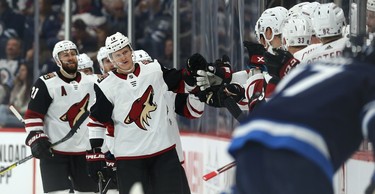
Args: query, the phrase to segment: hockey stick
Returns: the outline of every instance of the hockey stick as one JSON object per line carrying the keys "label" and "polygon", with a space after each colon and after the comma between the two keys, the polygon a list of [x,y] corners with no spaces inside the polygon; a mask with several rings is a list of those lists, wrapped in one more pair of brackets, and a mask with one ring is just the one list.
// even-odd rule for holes
{"label": "hockey stick", "polygon": [[225,106],[232,115],[237,121],[241,121],[245,116],[242,111],[239,107],[235,101],[232,97],[228,97],[224,100],[224,104]]}
{"label": "hockey stick", "polygon": [[105,194],[106,194],[109,188],[108,189],[109,184],[112,180],[112,178],[109,178],[106,184],[103,189],[102,193]]}
{"label": "hockey stick", "polygon": [[[89,111],[86,111],[76,122],[67,135],[66,134],[63,138],[56,142],[52,144],[51,143],[51,147],[55,146],[71,138],[76,132],[80,126],[86,119],[89,115]],[[0,170],[0,175],[8,171],[25,162],[33,158],[33,155],[30,155],[16,162],[11,165],[4,168]]]}
{"label": "hockey stick", "polygon": [[99,178],[98,182],[99,192],[101,194],[103,194],[103,183],[104,179],[103,175],[101,171],[98,171],[97,173]]}
{"label": "hockey stick", "polygon": [[207,181],[216,176],[219,174],[220,174],[230,169],[236,165],[235,161],[232,162],[218,169],[207,174],[202,177],[204,181]]}
{"label": "hockey stick", "polygon": [[15,108],[13,105],[10,105],[9,109],[11,110],[11,111],[18,119],[19,120],[23,123],[24,123],[24,120],[21,115]]}

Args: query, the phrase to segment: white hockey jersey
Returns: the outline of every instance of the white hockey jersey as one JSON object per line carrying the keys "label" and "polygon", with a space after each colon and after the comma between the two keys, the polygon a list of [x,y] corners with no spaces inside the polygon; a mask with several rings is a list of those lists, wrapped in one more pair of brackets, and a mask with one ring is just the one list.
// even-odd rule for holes
{"label": "white hockey jersey", "polygon": [[[63,138],[70,130],[80,116],[86,111],[87,111],[94,102],[95,95],[94,90],[94,82],[85,74],[78,72],[76,79],[70,80],[62,76],[60,72],[54,72],[42,76],[37,80],[32,89],[30,102],[27,110],[25,114],[25,128],[27,132],[39,130],[43,130],[53,143]],[[91,148],[89,143],[87,126],[88,118],[72,137],[66,141],[53,147],[54,152],[57,152],[63,154],[73,154],[82,153]]]}
{"label": "white hockey jersey", "polygon": [[104,138],[104,134],[107,129],[99,126],[104,126],[113,125],[113,131],[108,133],[113,134],[113,145],[110,149],[117,159],[126,159],[152,157],[153,156],[174,148],[176,143],[176,138],[171,132],[171,126],[170,119],[166,116],[171,109],[169,105],[171,96],[167,95],[170,86],[174,84],[178,84],[180,80],[174,80],[175,83],[171,84],[171,80],[166,81],[164,76],[168,76],[178,78],[180,73],[176,70],[168,70],[162,69],[161,65],[156,61],[145,65],[141,63],[136,64],[135,72],[126,75],[117,73],[116,71],[109,72],[108,76],[102,79],[99,84],[95,87],[96,95],[96,102],[91,109],[89,128],[90,132],[90,138]]}
{"label": "white hockey jersey", "polygon": [[294,54],[294,57],[301,61],[301,63],[307,63],[309,64],[319,60],[336,58],[342,55],[343,50],[345,47],[345,45],[348,40],[348,38],[344,37],[332,42],[324,44],[317,44],[321,46],[319,46],[311,45]]}

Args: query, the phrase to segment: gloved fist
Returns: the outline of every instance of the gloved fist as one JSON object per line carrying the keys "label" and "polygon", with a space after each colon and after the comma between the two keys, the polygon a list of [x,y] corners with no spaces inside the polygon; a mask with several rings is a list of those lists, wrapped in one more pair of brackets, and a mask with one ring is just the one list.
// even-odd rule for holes
{"label": "gloved fist", "polygon": [[245,96],[245,91],[243,87],[238,84],[234,83],[230,83],[232,84],[224,85],[219,91],[221,96],[223,96],[220,98],[226,99],[224,98],[231,97],[237,102],[241,101]]}
{"label": "gloved fist", "polygon": [[262,44],[246,41],[244,41],[243,44],[246,48],[248,52],[249,57],[249,61],[250,65],[260,66],[265,64],[264,55],[264,54],[266,51],[266,50]]}
{"label": "gloved fist", "polygon": [[[107,175],[106,170],[106,162],[104,154],[102,153],[100,148],[93,148],[93,149],[86,151],[87,170],[90,177],[96,182],[100,181],[99,180],[99,176],[103,175],[102,179],[103,178],[106,179]],[[106,181],[105,180],[101,180],[104,181]]]}
{"label": "gloved fist", "polygon": [[300,63],[300,61],[294,58],[292,54],[290,52],[280,49],[274,49],[274,54],[267,52],[264,55],[267,68],[270,75],[278,77],[281,79],[287,74],[288,74],[290,70]]}
{"label": "gloved fist", "polygon": [[53,155],[50,148],[51,148],[51,141],[50,143],[49,138],[43,131],[39,130],[41,131],[31,131],[27,137],[26,140],[25,144],[31,147],[31,149],[32,155],[36,158],[40,159],[44,159],[51,158]]}
{"label": "gloved fist", "polygon": [[218,92],[221,86],[212,86],[203,91],[199,91],[196,95],[199,99],[200,101],[205,103],[210,106],[217,107],[224,107],[224,101],[221,101],[221,99]]}
{"label": "gloved fist", "polygon": [[219,85],[223,83],[230,83],[230,82],[232,78],[232,72],[230,60],[228,56],[227,55],[223,55],[221,59],[217,59],[214,64],[209,64],[207,67],[207,72],[208,76],[213,76],[218,77],[220,81],[216,82],[214,82],[214,85]]}
{"label": "gloved fist", "polygon": [[201,91],[205,90],[211,86],[220,85],[223,83],[230,83],[230,82],[232,78],[232,71],[229,58],[227,55],[223,55],[221,59],[217,59],[214,63],[209,63],[206,70],[198,70],[197,73],[196,82],[197,80],[197,86],[199,86]]}
{"label": "gloved fist", "polygon": [[196,76],[198,70],[204,70],[206,69],[208,64],[207,63],[206,59],[200,54],[198,53],[196,53],[187,59],[187,63],[186,65],[187,69],[190,73],[191,75]]}

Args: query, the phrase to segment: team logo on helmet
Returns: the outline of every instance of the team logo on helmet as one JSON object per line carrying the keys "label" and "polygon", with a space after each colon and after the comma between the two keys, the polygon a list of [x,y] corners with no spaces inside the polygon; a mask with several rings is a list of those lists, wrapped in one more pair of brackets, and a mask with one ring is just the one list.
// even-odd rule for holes
{"label": "team logo on helmet", "polygon": [[89,99],[90,94],[87,94],[81,101],[76,103],[71,106],[65,114],[60,117],[60,121],[61,120],[65,122],[68,121],[71,128],[72,127],[73,127],[78,120],[87,110]]}
{"label": "team logo on helmet", "polygon": [[144,130],[147,130],[145,125],[149,126],[148,119],[151,119],[150,113],[156,110],[157,106],[153,101],[154,94],[154,90],[150,84],[146,90],[141,97],[134,101],[128,115],[127,116],[124,121],[127,125],[133,122],[140,128]]}

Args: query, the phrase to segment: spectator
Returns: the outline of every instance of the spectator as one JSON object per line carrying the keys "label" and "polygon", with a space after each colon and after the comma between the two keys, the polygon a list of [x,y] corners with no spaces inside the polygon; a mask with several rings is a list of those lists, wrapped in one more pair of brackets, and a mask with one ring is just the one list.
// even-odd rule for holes
{"label": "spectator", "polygon": [[127,16],[127,12],[125,9],[125,5],[123,0],[113,0],[110,4],[110,14],[107,20],[109,23],[111,27],[112,32],[120,32],[124,34],[127,34],[128,25]]}
{"label": "spectator", "polygon": [[3,90],[4,91],[8,91],[8,93],[2,94],[3,98],[1,102],[1,104],[8,104],[9,97],[9,93],[11,89],[13,86],[13,80],[18,70],[19,66],[19,62],[21,55],[21,41],[16,38],[12,38],[7,41],[6,48],[6,57],[0,59],[0,63],[1,83]]}
{"label": "spectator", "polygon": [[[23,37],[24,33],[25,25],[25,17],[22,15],[15,13],[9,6],[7,0],[0,0],[0,24],[2,27],[4,31],[2,33],[3,39],[5,36],[5,40],[1,41],[1,43],[5,43],[7,39],[14,37]],[[6,54],[5,53],[5,49],[4,44],[0,44],[0,58],[4,58]]]}
{"label": "spectator", "polygon": [[171,68],[173,68],[173,40],[171,38],[167,38],[164,44],[164,52],[162,56],[159,59],[160,64],[161,64],[166,67]]}
{"label": "spectator", "polygon": [[13,105],[16,109],[22,116],[26,112],[27,106],[30,99],[30,93],[32,81],[33,76],[29,70],[29,66],[25,63],[21,63],[18,73],[14,81],[14,86],[12,90],[11,89],[9,104],[0,104],[0,127],[23,127],[23,123],[20,122],[14,115],[14,114],[9,111],[9,105]]}
{"label": "spectator", "polygon": [[[61,21],[58,16],[58,13],[54,12],[52,9],[52,4],[51,0],[39,0],[40,11],[39,18],[39,24],[40,28],[39,32],[40,44],[46,44],[57,38],[57,35],[61,27]],[[34,38],[34,13],[32,4],[30,10],[26,18],[26,22],[24,39],[25,43],[24,46],[25,50],[29,50],[32,46],[32,45]]]}
{"label": "spectator", "polygon": [[86,24],[83,20],[79,19],[77,19],[73,24],[73,29],[72,36],[74,43],[75,41],[80,52],[89,54],[91,52],[96,52],[97,48],[96,44],[97,42],[95,37],[88,33]]}

